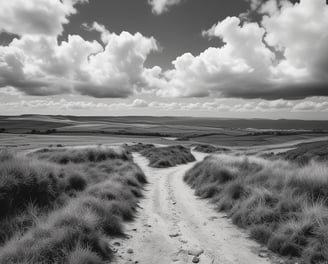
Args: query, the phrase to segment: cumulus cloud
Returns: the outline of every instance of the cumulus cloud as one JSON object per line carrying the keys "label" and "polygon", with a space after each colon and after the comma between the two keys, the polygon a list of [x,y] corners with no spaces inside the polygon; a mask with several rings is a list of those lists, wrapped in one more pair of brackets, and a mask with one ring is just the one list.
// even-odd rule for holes
{"label": "cumulus cloud", "polygon": [[155,14],[159,15],[169,10],[169,7],[180,4],[183,1],[181,0],[148,0],[148,3],[152,6],[152,10]]}
{"label": "cumulus cloud", "polygon": [[[150,53],[159,50],[156,40],[152,37],[147,37],[139,33],[132,34],[124,31],[119,34],[111,32],[104,26],[95,22],[91,25],[84,25],[85,29],[99,32],[102,41],[88,41],[77,35],[71,35],[64,41],[58,43],[57,38],[62,33],[64,24],[68,23],[68,17],[77,12],[74,6],[87,0],[38,0],[32,1],[12,0],[0,2],[0,30],[20,35],[7,46],[0,46],[0,88],[13,87],[26,94],[40,96],[67,93],[74,93],[100,98],[106,97],[121,98],[140,93],[152,93],[165,97],[219,97],[274,100],[272,104],[265,101],[260,105],[244,105],[237,109],[268,109],[292,107],[287,101],[314,96],[328,96],[328,7],[325,0],[302,0],[298,3],[293,4],[286,0],[271,0],[265,1],[249,0],[252,10],[262,15],[262,21],[258,23],[243,20],[237,17],[227,17],[202,33],[206,37],[222,39],[224,45],[220,47],[210,47],[198,55],[187,53],[181,55],[172,62],[173,68],[165,71],[158,65],[148,69],[144,65]],[[139,99],[134,102],[134,107],[161,106],[182,109],[229,109],[226,105],[210,101],[205,105],[196,103],[185,105],[178,104],[148,103]],[[177,0],[148,0],[157,15],[167,11],[170,6],[181,3]]]}
{"label": "cumulus cloud", "polygon": [[69,35],[67,40],[58,43],[57,38],[63,31],[63,25],[69,22],[68,17],[77,12],[75,5],[89,0],[38,0],[32,1],[12,0],[10,1],[0,1],[0,31],[20,35],[6,46],[0,46],[0,87],[13,87],[28,95],[43,96],[67,93],[76,93],[100,98],[107,97],[126,97],[139,91],[149,89],[146,77],[146,72],[152,69],[145,69],[144,63],[150,53],[159,50],[156,41],[153,37],[146,37],[139,33],[132,34],[124,31],[119,34],[109,32],[103,25],[95,23],[91,26],[84,26],[89,30],[98,31],[101,35],[102,44],[96,41],[88,41],[77,35]]}
{"label": "cumulus cloud", "polygon": [[14,0],[6,1],[0,1],[0,32],[3,31],[19,35],[29,34],[34,35],[38,35],[38,34],[55,36],[61,34],[63,30],[63,24],[68,24],[68,16],[76,13],[77,11],[74,6],[79,2],[87,2],[87,0],[65,0],[61,1],[57,0],[35,0],[31,1],[21,0]]}
{"label": "cumulus cloud", "polygon": [[[328,34],[328,7],[325,0],[302,0],[298,3],[292,4],[287,1],[270,0],[261,5],[262,1],[251,1],[253,9],[259,10],[264,16],[260,24],[249,22],[242,23],[241,19],[236,17],[228,17],[211,28],[203,32],[204,36],[221,38],[225,44],[221,47],[211,47],[197,56],[187,53],[180,56],[173,61],[174,69],[156,74],[163,77],[156,83],[159,88],[158,94],[162,96],[185,97],[203,97],[207,96],[249,98],[260,98],[272,100],[283,98],[295,100],[311,96],[328,96]],[[282,58],[276,55],[281,52]]]}
{"label": "cumulus cloud", "polygon": [[157,50],[157,44],[154,38],[145,37],[139,33],[133,35],[125,31],[120,34],[110,33],[104,29],[102,33],[105,42],[104,46],[96,41],[87,41],[77,35],[70,35],[67,40],[58,44],[56,37],[39,35],[24,35],[19,39],[15,39],[7,46],[0,46],[0,87],[12,86],[29,95],[49,95],[74,92],[95,97],[126,97],[147,86],[144,76],[144,63],[150,52]]}
{"label": "cumulus cloud", "polygon": [[[249,89],[259,87],[263,87],[270,74],[269,68],[275,57],[274,53],[267,48],[262,40],[266,31],[255,23],[250,23],[240,26],[240,19],[236,17],[229,17],[222,21],[204,33],[209,36],[222,37],[225,44],[222,48],[209,48],[196,57],[189,53],[184,54],[173,61],[174,69],[164,73],[168,83],[162,86],[170,87],[167,89],[160,89],[159,95],[170,96],[208,96],[212,94],[219,96],[233,97],[244,93],[248,94]],[[251,94],[250,97],[256,97]]]}
{"label": "cumulus cloud", "polygon": [[328,111],[328,102],[320,102],[308,101],[304,101],[295,105],[293,108],[294,111],[299,112],[311,111],[315,112],[322,111]]}

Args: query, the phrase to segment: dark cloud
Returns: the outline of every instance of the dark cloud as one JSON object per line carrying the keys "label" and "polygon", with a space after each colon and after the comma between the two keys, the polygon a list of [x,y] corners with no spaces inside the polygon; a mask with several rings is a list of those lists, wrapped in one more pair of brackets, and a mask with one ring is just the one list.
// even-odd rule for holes
{"label": "dark cloud", "polygon": [[310,82],[312,83],[288,84],[277,86],[271,84],[265,83],[260,83],[245,87],[244,90],[242,84],[235,86],[227,87],[223,90],[221,92],[220,96],[231,98],[256,99],[260,98],[261,99],[272,100],[281,99],[294,100],[298,100],[314,96],[328,96],[328,84],[326,83]]}
{"label": "dark cloud", "polygon": [[79,84],[75,85],[75,89],[79,94],[84,95],[91,96],[97,98],[126,98],[133,94],[134,92],[133,90],[129,89],[125,89],[121,87],[117,86],[115,87],[107,85],[95,85],[91,83],[82,83],[84,84]]}

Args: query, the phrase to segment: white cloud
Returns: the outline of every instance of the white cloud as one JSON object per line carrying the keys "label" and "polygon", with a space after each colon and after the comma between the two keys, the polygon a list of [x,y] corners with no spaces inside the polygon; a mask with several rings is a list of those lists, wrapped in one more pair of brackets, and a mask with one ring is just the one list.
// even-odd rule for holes
{"label": "white cloud", "polygon": [[24,35],[19,39],[15,39],[7,46],[0,46],[0,87],[12,86],[29,95],[48,95],[74,92],[95,97],[126,97],[147,86],[144,74],[144,63],[150,52],[157,50],[157,45],[155,39],[145,37],[139,33],[133,35],[127,32],[118,34],[106,32],[106,42],[104,47],[96,41],[87,41],[78,35],[68,36],[68,40],[58,44],[56,37]]}
{"label": "white cloud", "polygon": [[21,108],[26,108],[30,109],[37,108],[49,108],[58,110],[63,109],[93,109],[97,108],[112,109],[130,109],[149,106],[147,102],[141,99],[136,99],[130,103],[103,103],[91,101],[70,101],[65,99],[55,100],[49,100],[41,99],[39,100],[23,100],[12,102],[0,102],[0,107]]}
{"label": "white cloud", "polygon": [[181,0],[148,0],[148,3],[152,6],[152,10],[155,14],[159,15],[167,11],[168,11],[170,6],[177,5],[183,1]]}
{"label": "white cloud", "polygon": [[226,112],[231,110],[233,106],[231,106],[224,104],[218,100],[213,100],[215,101],[204,102],[202,103],[198,102],[194,103],[190,102],[162,102],[154,101],[148,104],[149,107],[154,108],[160,109],[166,111],[170,111],[174,110],[181,111],[222,111]]}
{"label": "white cloud", "polygon": [[257,104],[257,106],[259,109],[266,110],[274,110],[272,109],[281,110],[291,108],[293,105],[294,104],[290,101],[285,100],[281,99],[277,100],[269,101],[262,101]]}
{"label": "white cloud", "polygon": [[[263,5],[261,1],[251,1],[253,9],[265,14],[261,24],[248,22],[241,23],[240,19],[236,17],[228,17],[203,33],[203,35],[221,38],[225,44],[221,48],[210,47],[197,56],[187,53],[180,56],[173,61],[174,69],[164,72],[156,73],[160,80],[151,82],[159,87],[158,94],[162,96],[183,97],[201,97],[209,96],[224,97],[276,99],[282,98],[289,99],[299,99],[311,96],[328,96],[328,90],[328,7],[325,0],[302,0],[294,5],[287,1],[282,0],[277,4],[276,0],[270,0]],[[283,53],[283,58],[277,57],[276,52]]]}
{"label": "white cloud", "polygon": [[56,36],[62,33],[63,29],[63,25],[68,23],[67,17],[77,12],[73,5],[79,2],[87,2],[84,0],[65,0],[61,1],[57,0],[2,0],[0,3],[0,32],[4,31],[20,35],[28,34],[37,35],[39,34]]}
{"label": "white cloud", "polygon": [[132,104],[132,105],[130,106],[139,108],[148,107],[148,103],[144,100],[140,99],[135,99]]}
{"label": "white cloud", "polygon": [[[262,23],[267,32],[265,39],[268,44],[278,50],[283,51],[285,58],[277,67],[276,71],[282,76],[284,72],[291,76],[295,74],[302,78],[307,79],[302,81],[324,82],[327,87],[328,78],[327,74],[328,70],[328,7],[325,0],[303,0],[294,5],[285,3],[280,11],[273,13],[269,16],[265,16]],[[275,2],[275,0],[271,0],[269,2]]]}
{"label": "white cloud", "polygon": [[297,104],[293,107],[293,110],[297,112],[314,111],[314,112],[323,111],[328,111],[328,102],[320,102],[308,101],[304,101]]}
{"label": "white cloud", "polygon": [[[0,2],[0,31],[5,31],[20,35],[20,39],[15,39],[7,46],[0,46],[0,88],[13,87],[28,95],[49,95],[65,93],[75,93],[99,98],[108,97],[127,97],[133,94],[153,93],[166,97],[227,97],[253,99],[258,98],[276,100],[272,102],[264,101],[258,104],[241,104],[235,109],[288,109],[293,106],[286,100],[305,98],[311,96],[328,96],[328,7],[325,0],[302,0],[294,5],[285,0],[271,0],[267,1],[249,0],[252,9],[263,16],[261,23],[244,22],[238,17],[228,17],[203,32],[204,36],[221,38],[225,44],[221,47],[210,47],[198,55],[184,53],[173,61],[173,69],[164,71],[158,66],[147,68],[143,65],[151,52],[160,50],[154,37],[146,37],[139,33],[132,34],[128,32],[118,34],[110,32],[102,25],[95,22],[90,26],[84,25],[86,29],[98,31],[101,35],[101,42],[84,40],[81,36],[73,35],[61,43],[56,42],[58,35],[62,33],[64,24],[68,23],[68,17],[77,12],[74,5],[85,0],[37,0],[33,1],[11,0]],[[232,108],[217,101],[202,104],[196,103],[183,104],[154,102],[150,104],[138,98],[133,103],[133,107],[158,107],[189,110],[198,109],[226,110]],[[148,0],[157,14],[167,11],[170,6],[181,3],[177,0]]]}
{"label": "white cloud", "polygon": [[175,68],[165,73],[167,83],[162,85],[159,94],[165,96],[207,96],[211,95],[222,96],[240,96],[249,94],[250,97],[254,97],[250,91],[261,88],[270,77],[270,72],[269,68],[275,56],[265,45],[262,40],[266,31],[255,23],[250,23],[240,26],[240,19],[235,17],[228,17],[223,21],[214,26],[204,34],[223,38],[225,45],[220,48],[209,48],[196,57],[189,53],[184,54],[176,59],[173,63]]}
{"label": "white cloud", "polygon": [[18,101],[10,102],[0,102],[0,109],[12,109],[10,110],[18,109],[22,111],[26,110],[29,111],[35,109],[48,109],[55,112],[63,110],[91,110],[106,111],[110,110],[117,111],[126,110],[131,111],[142,108],[152,109],[155,112],[161,111],[168,112],[176,111],[189,112],[193,112],[240,113],[260,113],[270,112],[270,113],[283,111],[284,113],[301,112],[328,112],[328,102],[321,98],[313,98],[310,100],[299,101],[279,100],[268,101],[264,100],[230,102],[224,99],[218,99],[202,102],[181,102],[177,101],[173,102],[163,102],[155,101],[149,102],[143,99],[137,98],[130,102],[123,101],[110,103],[106,102],[97,102],[97,100],[90,100],[86,101],[82,100],[76,100],[58,99],[60,100],[44,99],[32,100],[22,99]]}

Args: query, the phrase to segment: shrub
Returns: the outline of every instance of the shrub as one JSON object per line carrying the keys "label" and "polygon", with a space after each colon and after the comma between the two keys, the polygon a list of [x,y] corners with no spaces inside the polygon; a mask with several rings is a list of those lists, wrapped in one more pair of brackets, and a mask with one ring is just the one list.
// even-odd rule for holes
{"label": "shrub", "polygon": [[76,174],[69,176],[68,181],[68,188],[71,189],[78,191],[81,191],[85,189],[87,185],[87,183],[84,177],[79,174]]}

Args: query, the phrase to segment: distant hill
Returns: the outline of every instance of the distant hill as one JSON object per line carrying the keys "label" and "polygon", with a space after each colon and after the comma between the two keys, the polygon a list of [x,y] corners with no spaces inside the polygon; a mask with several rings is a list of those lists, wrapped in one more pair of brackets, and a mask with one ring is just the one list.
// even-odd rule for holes
{"label": "distant hill", "polygon": [[20,116],[0,116],[0,128],[8,126],[9,127],[22,127],[25,126],[29,128],[33,125],[31,124],[45,126],[51,125],[51,128],[65,126],[80,123],[97,122],[113,124],[135,124],[164,125],[196,127],[222,128],[225,129],[245,129],[249,128],[258,129],[287,130],[328,130],[328,121],[295,120],[279,119],[281,120],[255,119],[237,119],[215,118],[193,117],[162,117],[140,116],[124,116],[120,117],[102,116],[60,116],[56,115],[52,116],[44,115],[22,115]]}

